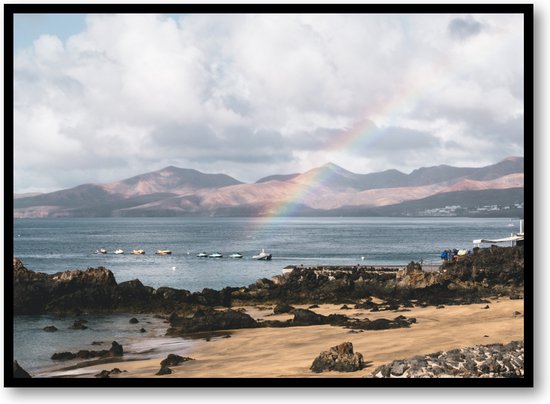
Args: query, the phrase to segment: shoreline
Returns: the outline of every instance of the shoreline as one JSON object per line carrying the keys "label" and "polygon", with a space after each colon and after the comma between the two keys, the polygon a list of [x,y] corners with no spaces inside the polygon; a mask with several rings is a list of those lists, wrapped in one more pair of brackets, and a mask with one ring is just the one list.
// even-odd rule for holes
{"label": "shoreline", "polygon": [[[52,375],[56,377],[190,377],[194,378],[321,377],[367,377],[378,367],[391,362],[436,352],[489,344],[506,344],[524,339],[524,247],[495,248],[476,250],[472,256],[445,264],[436,272],[424,271],[421,264],[412,262],[403,268],[378,268],[367,266],[337,267],[330,266],[304,267],[286,267],[281,275],[260,279],[247,287],[227,287],[220,290],[207,289],[197,292],[163,287],[156,289],[144,285],[138,280],[118,283],[110,270],[100,267],[48,275],[27,270],[19,259],[14,258],[15,312],[19,314],[49,312],[74,316],[91,315],[95,312],[155,313],[167,323],[164,337],[157,339],[153,357],[128,361],[134,352],[129,348],[124,359],[122,350],[95,352],[61,352],[56,356],[71,359],[109,356],[115,358],[108,363],[84,362],[75,367],[73,362]],[[313,373],[309,368],[319,355],[345,343],[352,343],[342,352],[353,355],[361,354],[363,358],[352,372]],[[186,361],[163,366],[162,376],[156,376],[167,354],[179,355]],[[512,368],[505,378],[523,374],[523,360]],[[182,342],[165,350],[168,336]],[[476,377],[496,373],[483,369]]]}
{"label": "shoreline", "polygon": [[[296,378],[323,377],[340,378],[369,376],[379,366],[419,355],[474,346],[500,343],[504,344],[524,339],[523,300],[511,300],[507,298],[490,298],[489,309],[485,309],[486,304],[456,305],[442,308],[432,307],[415,307],[405,314],[416,318],[417,322],[409,328],[405,328],[360,332],[332,325],[301,326],[282,328],[262,328],[231,330],[225,332],[230,338],[214,337],[209,340],[195,340],[191,348],[182,352],[175,349],[170,352],[195,359],[170,368],[174,373],[161,376],[154,375],[160,370],[160,362],[166,358],[165,354],[152,358],[113,362],[80,367],[77,372],[56,372],[54,377],[92,377],[104,370],[119,368],[123,373],[109,377],[117,378],[153,378],[157,377],[184,378],[254,378],[259,377]],[[355,351],[363,354],[367,367],[356,372],[333,372],[314,373],[308,369],[316,356],[334,346],[348,341],[352,343]],[[273,310],[260,310],[256,307],[248,306],[241,308],[256,319],[284,320],[290,318],[289,314],[270,315]],[[324,315],[351,311],[341,309],[339,305],[326,304],[312,310]],[[373,313],[362,310],[351,309],[360,318],[366,316],[370,319],[389,317],[395,314],[384,311]],[[514,317],[513,312],[522,312]],[[295,308],[306,308],[304,304]]]}

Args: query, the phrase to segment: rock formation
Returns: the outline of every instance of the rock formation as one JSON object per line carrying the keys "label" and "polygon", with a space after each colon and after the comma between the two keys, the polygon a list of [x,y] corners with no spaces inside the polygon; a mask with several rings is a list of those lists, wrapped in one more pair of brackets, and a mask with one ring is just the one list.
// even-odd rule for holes
{"label": "rock formation", "polygon": [[83,359],[85,360],[93,358],[120,357],[124,354],[122,345],[119,344],[114,340],[110,349],[108,350],[102,350],[98,351],[94,350],[81,350],[75,353],[69,352],[64,352],[54,353],[51,358],[53,360],[57,360],[61,361],[77,359]]}
{"label": "rock formation", "polygon": [[194,360],[193,358],[187,357],[183,357],[179,355],[173,354],[169,354],[165,359],[161,361],[160,366],[161,366],[160,370],[155,375],[164,375],[173,373],[172,369],[169,368],[169,366],[177,366],[187,361]]}
{"label": "rock formation", "polygon": [[336,346],[332,347],[327,351],[323,351],[313,362],[310,368],[313,372],[319,373],[327,371],[352,372],[363,369],[364,365],[363,355],[360,353],[354,353],[352,342],[346,342]]}
{"label": "rock formation", "polygon": [[505,345],[498,344],[483,345],[452,350],[445,352],[436,352],[431,354],[417,356],[403,360],[397,360],[385,365],[380,366],[367,377],[376,378],[390,378],[394,377],[417,378],[451,377],[472,378],[486,377],[497,378],[511,378],[524,377],[524,341],[515,341]]}
{"label": "rock formation", "polygon": [[[232,305],[262,303],[279,304],[275,308],[278,313],[286,312],[290,304],[337,303],[373,310],[397,310],[412,306],[411,300],[416,300],[418,305],[436,305],[486,303],[484,298],[498,294],[518,298],[522,298],[524,283],[524,250],[522,246],[514,247],[481,249],[457,262],[446,263],[437,272],[424,272],[419,263],[411,263],[403,270],[388,269],[363,266],[337,268],[331,267],[297,268],[271,279],[261,279],[245,288],[227,287],[221,290],[204,289],[200,292],[192,292],[165,287],[156,289],[145,286],[138,280],[117,283],[112,272],[103,267],[72,271],[50,275],[31,271],[24,267],[21,261],[15,258],[13,264],[14,314],[72,313],[91,312],[138,312],[179,313],[180,317],[194,313],[199,309],[205,309],[217,306],[231,307]],[[372,303],[372,296],[387,300],[383,305]]]}

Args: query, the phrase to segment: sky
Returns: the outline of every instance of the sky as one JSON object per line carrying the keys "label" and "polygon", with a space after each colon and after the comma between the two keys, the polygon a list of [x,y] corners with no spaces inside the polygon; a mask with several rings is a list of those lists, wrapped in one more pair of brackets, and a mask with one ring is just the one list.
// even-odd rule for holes
{"label": "sky", "polygon": [[456,166],[482,166],[524,154],[523,23],[522,15],[479,15],[363,14],[235,15],[198,14],[178,15],[128,14],[20,15],[14,20],[14,184],[16,193],[53,191],[87,183],[107,183],[173,165],[209,173],[225,173],[247,183],[268,175],[304,172],[330,161],[358,174],[395,169],[408,173],[419,167],[446,164]]}

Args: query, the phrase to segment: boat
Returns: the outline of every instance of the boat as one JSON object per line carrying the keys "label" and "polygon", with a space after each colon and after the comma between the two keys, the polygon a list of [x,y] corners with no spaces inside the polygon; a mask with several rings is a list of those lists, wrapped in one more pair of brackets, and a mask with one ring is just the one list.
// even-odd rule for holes
{"label": "boat", "polygon": [[221,253],[217,252],[218,253],[213,253],[207,256],[210,258],[221,258],[224,256]]}
{"label": "boat", "polygon": [[131,254],[138,255],[146,254],[144,253],[146,252],[142,249],[136,249],[132,250]]}
{"label": "boat", "polygon": [[229,257],[230,258],[238,259],[243,258],[243,255],[239,253],[232,253],[234,254],[230,254]]}
{"label": "boat", "polygon": [[200,252],[202,253],[198,253],[197,256],[198,257],[203,258],[208,257],[208,254],[205,252]]}
{"label": "boat", "polygon": [[107,253],[106,249],[102,248],[101,248],[97,250],[96,249],[96,254],[105,254]]}
{"label": "boat", "polygon": [[260,260],[271,260],[272,256],[270,253],[265,252],[265,248],[264,250],[263,248],[259,254],[252,257],[253,259]]}
{"label": "boat", "polygon": [[124,251],[121,249],[116,249],[114,252],[114,254],[121,255],[119,254],[124,254]]}
{"label": "boat", "polygon": [[515,233],[511,233],[509,237],[506,237],[498,239],[479,239],[473,240],[474,247],[481,247],[481,244],[491,244],[506,243],[510,243],[510,246],[519,246],[524,245],[524,221],[522,218],[519,222],[519,232]]}
{"label": "boat", "polygon": [[168,249],[159,249],[161,250],[157,250],[156,254],[159,255],[168,255],[172,254],[172,251]]}

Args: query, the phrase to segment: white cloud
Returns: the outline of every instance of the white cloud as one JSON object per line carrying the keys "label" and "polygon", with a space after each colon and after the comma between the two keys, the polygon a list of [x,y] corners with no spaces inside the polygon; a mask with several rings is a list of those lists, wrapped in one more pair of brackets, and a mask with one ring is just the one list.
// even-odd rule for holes
{"label": "white cloud", "polygon": [[[19,50],[15,56],[15,131],[16,191],[50,187],[56,189],[84,183],[115,180],[171,164],[209,171],[225,172],[247,182],[274,173],[303,171],[331,160],[357,172],[393,168],[409,171],[419,166],[432,164],[473,165],[481,161],[494,162],[512,151],[522,155],[523,79],[521,15],[185,15],[178,20],[160,15],[89,15],[84,31],[65,40],[47,34],[37,38],[32,47]],[[364,120],[371,120],[381,132],[404,144],[415,144],[402,136],[414,136],[424,147],[404,153],[388,153],[388,138],[363,149],[328,149],[330,136],[344,136],[347,129]],[[461,153],[451,153],[444,147],[457,135],[464,140]],[[507,142],[486,148],[497,132],[505,132]],[[52,178],[41,185],[31,181],[34,170]]]}

